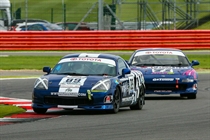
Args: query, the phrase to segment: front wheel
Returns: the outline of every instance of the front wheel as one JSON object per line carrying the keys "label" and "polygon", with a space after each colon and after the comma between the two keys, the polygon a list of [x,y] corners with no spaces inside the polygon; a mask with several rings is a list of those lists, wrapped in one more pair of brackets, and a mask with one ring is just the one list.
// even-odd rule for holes
{"label": "front wheel", "polygon": [[113,103],[112,101],[113,106],[113,110],[111,110],[111,113],[115,113],[119,112],[120,104],[120,92],[119,88],[116,88],[116,90],[113,97]]}
{"label": "front wheel", "polygon": [[188,94],[187,97],[189,99],[196,99],[196,94]]}
{"label": "front wheel", "polygon": [[145,103],[145,91],[143,87],[141,88],[139,88],[139,98],[137,99],[137,103],[134,105],[130,106],[130,109],[133,110],[142,110],[143,106]]}
{"label": "front wheel", "polygon": [[188,94],[180,94],[180,97],[187,97],[189,99],[196,99],[196,94],[192,93]]}
{"label": "front wheel", "polygon": [[45,114],[47,111],[47,109],[43,108],[33,108],[33,111],[38,114]]}

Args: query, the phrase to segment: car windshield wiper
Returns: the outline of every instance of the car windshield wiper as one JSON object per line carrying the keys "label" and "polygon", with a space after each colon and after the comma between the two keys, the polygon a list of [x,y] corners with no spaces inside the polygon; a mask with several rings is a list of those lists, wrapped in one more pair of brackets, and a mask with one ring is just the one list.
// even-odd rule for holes
{"label": "car windshield wiper", "polygon": [[156,64],[152,63],[154,64],[142,63],[133,64],[136,66],[159,66],[161,64]]}
{"label": "car windshield wiper", "polygon": [[179,63],[180,64],[167,64],[170,66],[179,66],[177,67],[184,66],[189,66],[187,64],[183,64]]}
{"label": "car windshield wiper", "polygon": [[87,74],[78,73],[72,72],[74,73],[70,72],[66,72],[68,73],[55,73],[53,74],[64,75],[89,75]]}
{"label": "car windshield wiper", "polygon": [[113,76],[106,73],[101,73],[103,74],[95,74],[93,75],[102,76]]}

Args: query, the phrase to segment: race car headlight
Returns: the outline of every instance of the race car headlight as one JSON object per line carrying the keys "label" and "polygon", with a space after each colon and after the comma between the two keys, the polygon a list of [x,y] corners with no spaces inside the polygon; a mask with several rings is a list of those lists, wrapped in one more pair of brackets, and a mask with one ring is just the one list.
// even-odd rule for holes
{"label": "race car headlight", "polygon": [[107,80],[102,80],[98,82],[92,87],[91,91],[94,92],[105,92],[109,90],[111,85],[111,83],[110,79],[105,79]]}
{"label": "race car headlight", "polygon": [[48,89],[48,79],[44,78],[39,78],[35,81],[34,88],[39,89]]}
{"label": "race car headlight", "polygon": [[187,82],[185,83],[194,82],[194,79],[186,78],[187,79],[183,79],[182,82]]}

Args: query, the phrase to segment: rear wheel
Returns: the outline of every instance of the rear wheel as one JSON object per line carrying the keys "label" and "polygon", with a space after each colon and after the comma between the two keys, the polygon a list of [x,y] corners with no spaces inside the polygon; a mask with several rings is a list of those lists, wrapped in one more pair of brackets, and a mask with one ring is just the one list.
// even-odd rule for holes
{"label": "rear wheel", "polygon": [[180,94],[180,97],[186,97],[186,95],[184,94]]}
{"label": "rear wheel", "polygon": [[33,108],[33,111],[38,114],[45,114],[47,110],[48,109],[42,108]]}
{"label": "rear wheel", "polygon": [[145,91],[143,87],[141,88],[139,88],[139,98],[137,99],[137,103],[135,105],[131,106],[130,107],[131,110],[142,110],[143,106],[145,103]]}

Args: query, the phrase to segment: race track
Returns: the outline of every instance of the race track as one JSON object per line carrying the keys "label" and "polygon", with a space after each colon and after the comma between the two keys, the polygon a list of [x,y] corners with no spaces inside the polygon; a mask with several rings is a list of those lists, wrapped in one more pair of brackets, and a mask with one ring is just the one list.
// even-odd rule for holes
{"label": "race track", "polygon": [[[180,98],[178,95],[174,96],[171,95],[167,96],[147,96],[146,103],[142,111],[132,111],[128,108],[122,108],[118,114],[106,114],[102,112],[71,111],[60,111],[54,113],[60,117],[58,117],[47,119],[42,119],[37,121],[18,123],[0,126],[0,139],[5,140],[55,140],[105,140],[109,139],[116,140],[123,140],[127,139],[132,140],[141,140],[139,139],[151,140],[209,140],[210,138],[210,74],[199,74],[199,89],[197,99],[191,100]],[[8,80],[0,80],[0,96],[25,99],[31,99],[31,93],[33,85],[35,79],[12,79]]]}

